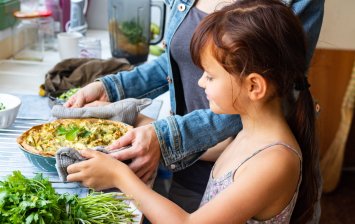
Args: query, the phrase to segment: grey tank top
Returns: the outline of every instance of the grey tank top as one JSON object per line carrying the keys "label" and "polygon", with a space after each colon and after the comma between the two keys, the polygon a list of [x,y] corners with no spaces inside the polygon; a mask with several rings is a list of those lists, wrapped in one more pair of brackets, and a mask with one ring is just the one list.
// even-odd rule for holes
{"label": "grey tank top", "polygon": [[[203,12],[195,7],[192,7],[176,31],[171,42],[171,49],[170,53],[177,66],[178,71],[173,74],[175,79],[180,79],[181,83],[181,87],[175,90],[175,94],[176,94],[184,98],[184,104],[182,110],[185,114],[198,109],[205,109],[209,108],[209,104],[203,89],[198,86],[198,81],[204,72],[202,70],[193,64],[190,52],[190,44],[193,33],[200,22],[207,14]],[[183,188],[198,194],[198,201],[201,200],[206,187],[211,169],[214,166],[212,162],[198,160],[193,165],[186,168],[173,174],[173,182],[177,183],[183,187]],[[197,202],[196,205],[190,205],[195,208],[193,210],[197,209],[199,204]]]}
{"label": "grey tank top", "polygon": [[[183,89],[184,99],[185,99],[186,113],[188,113],[198,109],[209,109],[209,104],[203,89],[198,86],[198,79],[202,76],[203,72],[200,68],[193,64],[192,59],[190,53],[190,44],[193,33],[200,22],[207,14],[203,12],[195,7],[192,7],[186,17],[183,21],[174,35],[171,42],[171,55],[178,67]],[[174,74],[174,78],[178,78],[177,75],[179,74]]]}
{"label": "grey tank top", "polygon": [[235,173],[239,168],[241,166],[250,159],[256,155],[264,150],[276,145],[282,145],[284,146],[298,155],[300,160],[300,175],[296,192],[294,193],[293,197],[290,202],[279,214],[272,218],[268,220],[259,221],[257,220],[251,219],[247,221],[247,224],[285,224],[290,222],[291,216],[296,203],[300,184],[302,180],[302,157],[298,151],[294,149],[290,146],[286,144],[281,142],[270,144],[265,146],[254,153],[238,165],[237,168],[230,171],[223,176],[219,178],[213,178],[212,174],[213,168],[210,174],[210,178],[205,191],[203,198],[201,202],[200,207],[207,203],[207,202],[211,200],[222,191],[226,188],[233,183],[233,178]]}

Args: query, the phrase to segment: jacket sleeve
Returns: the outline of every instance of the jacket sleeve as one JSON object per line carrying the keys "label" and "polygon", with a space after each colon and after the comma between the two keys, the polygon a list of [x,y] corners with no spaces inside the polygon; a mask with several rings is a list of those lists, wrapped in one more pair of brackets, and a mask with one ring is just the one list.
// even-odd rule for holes
{"label": "jacket sleeve", "polygon": [[307,48],[307,58],[308,62],[310,62],[319,37],[320,32],[323,20],[324,12],[324,0],[293,0],[291,4],[291,8],[300,20],[303,26],[304,30],[306,34]]}
{"label": "jacket sleeve", "polygon": [[184,116],[171,116],[157,121],[153,123],[161,147],[161,151],[164,165],[174,171],[177,171],[185,168],[193,164],[204,151],[227,138],[236,135],[242,127],[239,115],[222,115],[214,114],[211,110],[207,109],[208,110],[196,110]]}
{"label": "jacket sleeve", "polygon": [[99,79],[104,85],[109,98],[110,102],[114,102],[126,98],[154,98],[169,90],[168,89],[167,72],[167,65],[166,52],[154,60],[145,63],[134,68],[133,70],[120,72],[116,74],[108,75],[104,77]]}

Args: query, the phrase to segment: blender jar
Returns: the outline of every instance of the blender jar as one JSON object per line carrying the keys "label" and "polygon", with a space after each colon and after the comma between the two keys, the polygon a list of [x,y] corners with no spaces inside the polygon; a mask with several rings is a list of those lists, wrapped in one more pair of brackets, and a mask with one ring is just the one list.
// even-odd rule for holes
{"label": "blender jar", "polygon": [[165,10],[165,6],[164,2],[145,0],[146,1],[138,0],[108,0],[108,11],[109,21],[108,27],[110,39],[110,44],[112,56],[118,58],[126,58],[131,64],[138,64],[147,60],[149,52],[149,45],[158,43],[162,38],[163,34],[159,40],[154,41],[150,41],[151,33],[150,29],[151,25],[151,7],[157,7],[160,11],[160,25],[161,33],[163,33],[164,28]]}

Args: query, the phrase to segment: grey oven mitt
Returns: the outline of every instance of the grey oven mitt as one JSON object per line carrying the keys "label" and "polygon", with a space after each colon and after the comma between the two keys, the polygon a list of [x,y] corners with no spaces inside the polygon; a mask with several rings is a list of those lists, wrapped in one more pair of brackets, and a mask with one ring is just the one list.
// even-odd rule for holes
{"label": "grey oven mitt", "polygon": [[[81,156],[80,152],[77,150],[73,148],[67,147],[62,147],[57,151],[55,155],[56,163],[56,167],[59,177],[63,182],[67,181],[68,172],[67,171],[67,167],[72,164],[86,160],[87,160],[85,157]],[[130,146],[114,150],[106,150],[103,146],[99,146],[92,149],[98,151],[108,154],[113,153],[126,148],[129,148]]]}
{"label": "grey oven mitt", "polygon": [[152,100],[148,98],[140,99],[129,98],[122,100],[103,106],[93,107],[71,108],[67,108],[63,106],[59,105],[54,105],[51,112],[53,117],[60,118],[97,118],[108,119],[122,122],[133,126],[135,122],[139,112],[152,103]]}

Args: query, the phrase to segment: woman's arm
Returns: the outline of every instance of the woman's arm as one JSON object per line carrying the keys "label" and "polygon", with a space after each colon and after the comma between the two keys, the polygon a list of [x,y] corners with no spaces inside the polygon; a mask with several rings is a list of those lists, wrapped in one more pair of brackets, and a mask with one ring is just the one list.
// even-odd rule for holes
{"label": "woman's arm", "polygon": [[114,102],[122,99],[129,98],[154,98],[169,90],[168,89],[167,72],[168,67],[167,60],[167,54],[165,53],[153,60],[145,63],[136,67],[130,71],[125,71],[110,75],[105,76],[99,79],[104,85],[107,94],[110,102]]}
{"label": "woman's arm", "polygon": [[307,46],[307,59],[310,64],[313,54],[315,48],[318,40],[322,24],[324,13],[324,0],[291,0],[291,7],[295,14],[297,15],[301,22],[304,30],[306,34]]}
{"label": "woman's arm", "polygon": [[66,102],[65,106],[68,107],[99,106],[106,102],[115,102],[122,99],[129,98],[154,98],[168,90],[168,83],[166,79],[167,69],[167,63],[165,53],[159,57],[151,62],[140,65],[130,71],[125,71],[105,76],[97,80],[102,82],[93,82],[82,88]]}
{"label": "woman's arm", "polygon": [[178,171],[191,165],[200,158],[203,152],[219,143],[227,138],[235,136],[242,128],[242,124],[239,115],[217,115],[208,109],[206,110],[196,110],[184,116],[172,116],[153,122],[153,124],[160,147],[161,154],[165,165],[166,166],[173,171]]}

